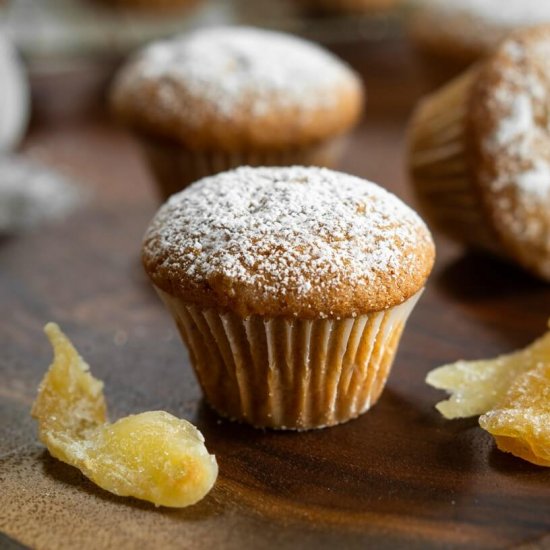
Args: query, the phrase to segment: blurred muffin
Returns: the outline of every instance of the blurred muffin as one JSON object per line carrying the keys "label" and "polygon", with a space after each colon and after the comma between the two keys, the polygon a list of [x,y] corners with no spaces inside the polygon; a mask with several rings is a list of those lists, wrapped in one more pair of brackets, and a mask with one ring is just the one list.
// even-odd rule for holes
{"label": "blurred muffin", "polygon": [[203,179],[170,198],[158,212],[145,235],[142,256],[146,272],[177,323],[207,401],[223,416],[248,422],[254,426],[293,429],[310,429],[338,424],[362,414],[376,402],[384,386],[406,320],[420,295],[434,261],[434,246],[429,232],[418,216],[394,196],[370,182],[322,168],[243,168]]}
{"label": "blurred muffin", "polygon": [[514,29],[541,23],[550,22],[550,3],[546,0],[413,0],[414,9],[409,20],[410,35],[421,56],[425,70],[432,84],[439,85],[454,77],[474,62],[490,54],[503,38]]}
{"label": "blurred muffin", "polygon": [[242,165],[286,165],[295,164],[331,166],[336,163],[342,150],[343,138],[359,118],[363,104],[363,90],[359,78],[337,58],[316,45],[285,34],[244,27],[232,27],[201,30],[150,46],[136,56],[120,73],[114,84],[112,98],[113,111],[135,131],[141,140],[165,198],[201,177]]}
{"label": "blurred muffin", "polygon": [[300,6],[305,8],[310,12],[315,13],[333,15],[349,15],[376,14],[394,10],[398,5],[402,4],[403,0],[295,0]]}
{"label": "blurred muffin", "polygon": [[503,42],[489,59],[425,99],[418,108],[412,120],[410,130],[410,168],[413,182],[429,220],[450,236],[474,247],[482,247],[514,261],[545,280],[550,281],[550,70],[548,63],[550,51],[550,25],[519,30]]}

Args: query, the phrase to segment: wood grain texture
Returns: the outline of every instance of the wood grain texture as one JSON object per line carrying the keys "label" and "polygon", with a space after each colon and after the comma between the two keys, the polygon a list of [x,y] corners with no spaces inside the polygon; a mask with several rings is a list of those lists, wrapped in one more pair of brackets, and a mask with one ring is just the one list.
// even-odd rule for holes
{"label": "wood grain texture", "polygon": [[[466,254],[446,241],[438,240],[438,262],[426,292],[409,323],[387,388],[377,405],[363,417],[339,427],[300,434],[256,430],[220,419],[204,404],[173,323],[143,275],[139,262],[140,237],[157,206],[154,189],[134,143],[97,108],[83,109],[74,94],[82,81],[65,76],[51,82],[35,82],[38,111],[24,149],[74,176],[95,193],[92,201],[76,215],[38,231],[0,240],[0,348],[0,529],[6,536],[0,543],[20,544],[41,549],[74,548],[236,548],[467,548],[542,547],[550,530],[550,472],[499,452],[475,420],[447,422],[432,407],[443,396],[423,383],[425,374],[435,366],[452,360],[495,355],[525,345],[544,331],[550,312],[550,288],[510,266],[485,257]],[[29,411],[39,381],[52,356],[41,326],[53,319],[69,334],[98,377],[104,379],[112,418],[144,410],[161,408],[194,421],[204,433],[210,450],[218,456],[220,480],[208,498],[188,510],[164,510],[130,499],[117,498],[97,488],[74,469],[51,458],[38,443]],[[404,124],[419,87],[399,44],[379,50],[345,52],[365,75],[370,86],[370,110],[350,149],[342,169],[379,182],[412,203],[403,168]]]}

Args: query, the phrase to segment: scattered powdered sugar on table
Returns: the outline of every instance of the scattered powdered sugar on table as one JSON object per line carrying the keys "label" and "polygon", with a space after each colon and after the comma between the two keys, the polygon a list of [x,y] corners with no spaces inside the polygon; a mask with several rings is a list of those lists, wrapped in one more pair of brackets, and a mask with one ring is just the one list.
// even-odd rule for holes
{"label": "scattered powdered sugar on table", "polygon": [[[352,71],[332,54],[313,44],[299,38],[275,32],[245,27],[203,29],[162,42],[155,43],[143,50],[123,73],[118,82],[119,91],[126,96],[138,95],[145,80],[158,84],[158,108],[166,111],[181,110],[183,106],[177,99],[183,88],[188,95],[210,103],[220,115],[228,118],[246,102],[253,114],[260,115],[275,105],[297,107],[304,109],[333,105],[334,99],[334,89],[354,77]],[[198,115],[190,109],[186,116],[193,117]]]}
{"label": "scattered powdered sugar on table", "polygon": [[265,296],[279,298],[289,292],[299,296],[307,296],[310,292],[338,288],[342,285],[364,285],[381,278],[389,280],[412,274],[418,266],[419,250],[431,245],[431,237],[419,217],[396,197],[374,184],[358,178],[320,168],[243,168],[206,178],[173,197],[161,208],[145,237],[145,253],[158,259],[164,272],[181,273],[196,282],[209,281],[218,277],[259,290]]}
{"label": "scattered powdered sugar on table", "polygon": [[12,233],[34,227],[47,220],[59,219],[65,216],[81,203],[84,197],[83,193],[63,176],[51,169],[45,167],[36,162],[21,157],[11,156],[0,156],[0,233]]}

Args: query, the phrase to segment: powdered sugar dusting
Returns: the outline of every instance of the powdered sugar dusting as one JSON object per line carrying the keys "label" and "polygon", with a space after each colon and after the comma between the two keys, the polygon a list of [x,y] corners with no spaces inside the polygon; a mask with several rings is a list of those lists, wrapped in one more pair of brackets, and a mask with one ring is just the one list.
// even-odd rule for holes
{"label": "powdered sugar dusting", "polygon": [[[125,95],[139,94],[144,82],[156,82],[159,86],[157,108],[165,111],[180,110],[186,106],[177,100],[183,89],[188,96],[199,98],[213,106],[220,117],[230,118],[244,106],[251,115],[261,115],[274,106],[297,106],[302,109],[330,106],[335,102],[335,88],[355,77],[350,69],[330,53],[315,45],[301,39],[280,33],[245,27],[203,29],[162,42],[156,43],[143,50],[121,76],[118,83],[119,90]],[[194,118],[199,114],[190,107],[184,116]]]}
{"label": "powdered sugar dusting", "polygon": [[346,287],[358,287],[373,284],[382,279],[396,286],[400,279],[413,276],[419,261],[420,251],[432,250],[431,238],[421,219],[397,198],[374,184],[358,178],[320,168],[242,168],[204,179],[171,198],[160,210],[146,235],[144,253],[162,259],[161,267],[165,272],[183,275],[198,283],[209,282],[222,278],[233,285],[254,289],[267,299],[283,299],[287,293],[299,298]]}
{"label": "powdered sugar dusting", "polygon": [[546,112],[548,102],[547,95],[547,87],[550,82],[550,71],[540,70],[545,67],[550,54],[550,34],[545,44],[539,44],[528,51],[518,41],[509,41],[503,48],[503,61],[498,72],[499,81],[493,90],[490,109],[498,115],[494,128],[483,144],[486,152],[505,165],[491,184],[497,190],[511,185],[526,200],[539,200],[547,196],[550,201],[550,120]]}
{"label": "powdered sugar dusting", "polygon": [[517,180],[518,186],[528,194],[541,200],[549,199],[550,183],[550,165],[547,161],[539,160],[535,160],[533,164],[533,168],[518,175]]}
{"label": "powdered sugar dusting", "polygon": [[490,159],[488,172],[484,174],[484,184],[492,190],[494,202],[503,229],[522,248],[527,245],[536,247],[539,262],[544,262],[550,275],[550,105],[548,94],[550,83],[550,70],[547,63],[550,58],[550,33],[540,29],[532,36],[526,31],[503,44],[492,65],[491,92],[488,101],[489,129],[481,146],[484,157]]}

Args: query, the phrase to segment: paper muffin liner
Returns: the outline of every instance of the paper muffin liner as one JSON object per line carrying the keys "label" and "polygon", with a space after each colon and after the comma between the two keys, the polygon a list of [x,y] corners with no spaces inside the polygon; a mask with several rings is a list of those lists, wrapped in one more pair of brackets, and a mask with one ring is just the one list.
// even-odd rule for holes
{"label": "paper muffin liner", "polygon": [[209,152],[190,151],[182,145],[146,139],[142,140],[145,152],[163,199],[183,189],[201,178],[242,166],[290,166],[295,165],[333,167],[338,163],[345,145],[346,137],[340,136],[308,147],[274,151],[251,151],[239,153]]}
{"label": "paper muffin liner", "polygon": [[478,73],[478,68],[474,67],[432,95],[423,100],[412,119],[409,131],[409,165],[411,177],[422,211],[431,224],[450,237],[474,247],[485,248],[498,255],[503,255],[498,246],[498,241],[483,205],[481,196],[467,151],[466,120],[471,90]]}
{"label": "paper muffin liner", "polygon": [[301,430],[325,427],[345,422],[362,414],[376,403],[385,385],[404,326],[422,291],[418,293],[399,306],[354,318],[309,320],[252,316],[244,318],[232,313],[224,313],[191,305],[157,288],[158,293],[172,314],[190,354],[191,361],[206,399],[213,408],[223,416],[259,427]]}

